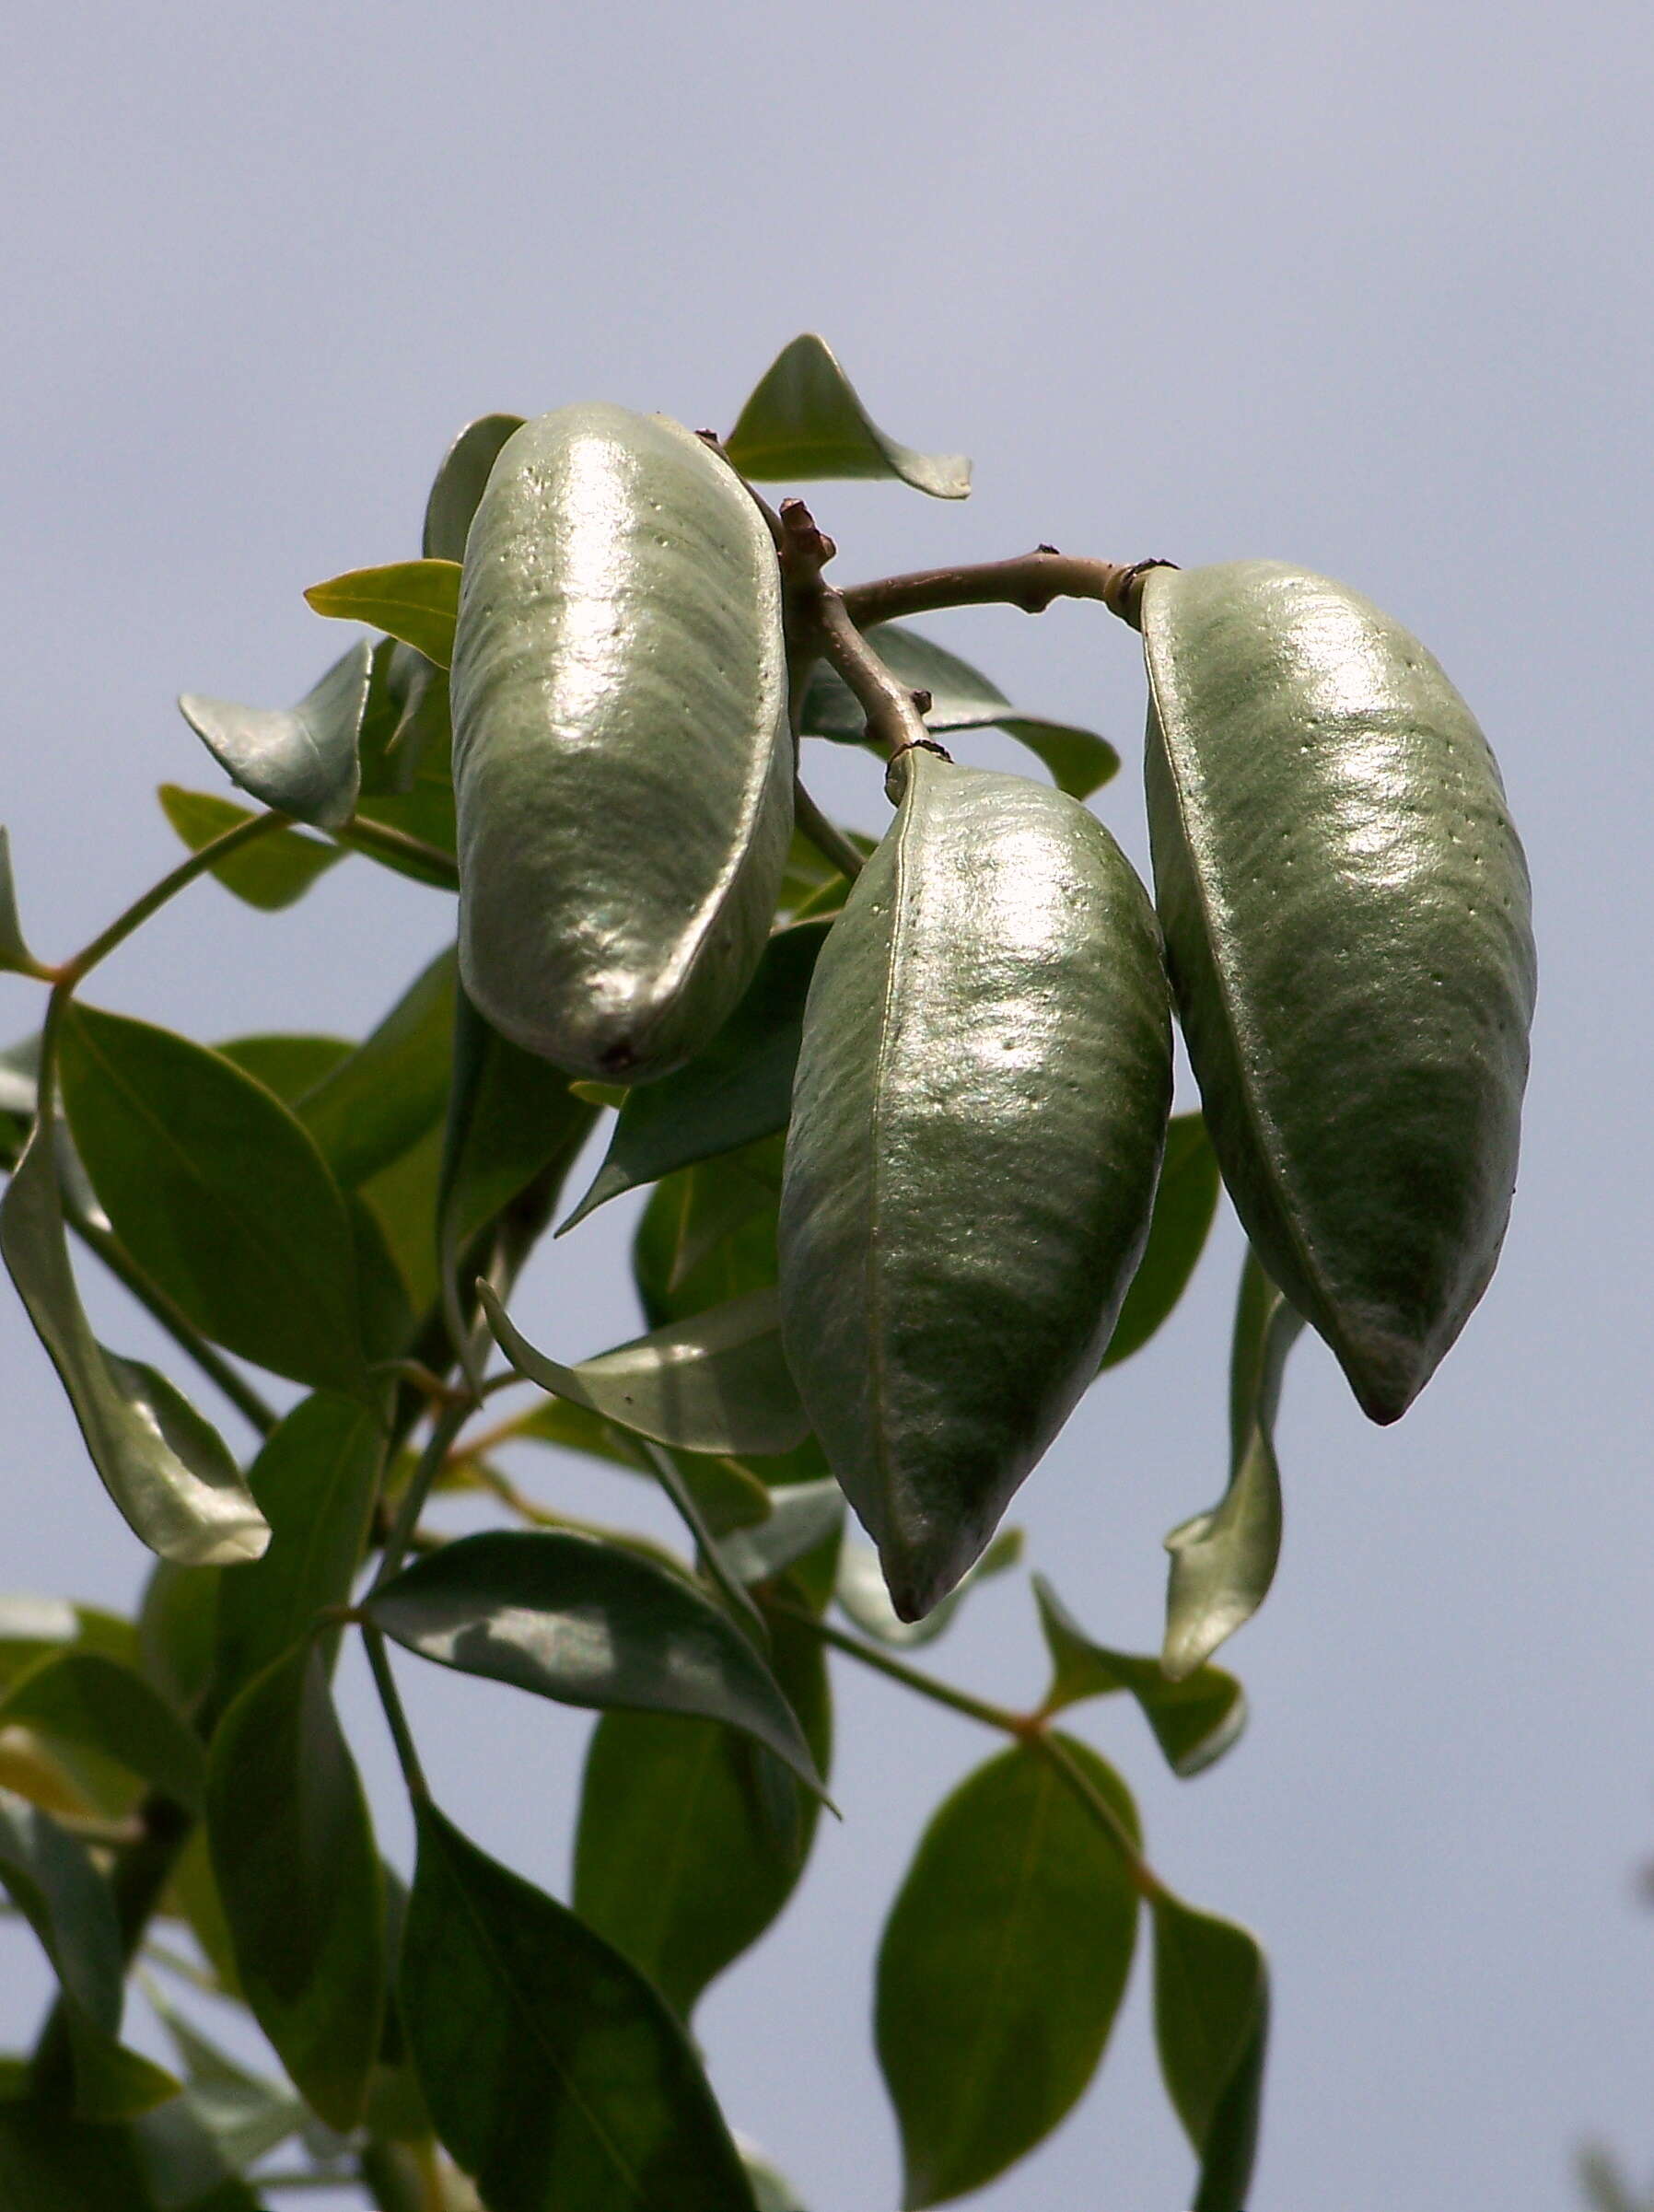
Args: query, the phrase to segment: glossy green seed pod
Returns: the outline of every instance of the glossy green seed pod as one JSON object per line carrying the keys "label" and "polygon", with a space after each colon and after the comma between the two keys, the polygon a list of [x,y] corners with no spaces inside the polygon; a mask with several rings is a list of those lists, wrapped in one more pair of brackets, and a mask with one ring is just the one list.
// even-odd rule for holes
{"label": "glossy green seed pod", "polygon": [[460,896],[460,956],[466,990],[493,1024],[519,1046],[588,1078],[641,1082],[670,1073],[716,1031],[749,983],[765,940],[791,837],[792,784],[779,568],[762,515],[729,467],[681,425],[605,404],[574,405],[527,424],[508,439],[494,466],[467,541],[451,676]]}
{"label": "glossy green seed pod", "polygon": [[1171,1086],[1170,998],[1153,912],[1143,886],[1101,822],[1061,791],[1015,776],[965,769],[918,750],[902,756],[904,786],[895,822],[860,876],[821,952],[807,1005],[779,1213],[783,1343],[803,1401],[834,1473],[876,1543],[896,1612],[910,1622],[926,1614],[981,1554],[1008,1504],[1092,1378],[1144,1246],[1164,1138]]}
{"label": "glossy green seed pod", "polygon": [[1150,685],[1147,777],[1156,888],[1180,1013],[1215,1147],[1247,1234],[1270,1274],[1335,1352],[1364,1411],[1381,1423],[1401,1415],[1454,1340],[1494,1271],[1513,1191],[1535,976],[1527,870],[1494,760],[1470,711],[1428,652],[1402,627],[1347,588],[1275,563],[1250,562],[1147,576],[1140,613]]}

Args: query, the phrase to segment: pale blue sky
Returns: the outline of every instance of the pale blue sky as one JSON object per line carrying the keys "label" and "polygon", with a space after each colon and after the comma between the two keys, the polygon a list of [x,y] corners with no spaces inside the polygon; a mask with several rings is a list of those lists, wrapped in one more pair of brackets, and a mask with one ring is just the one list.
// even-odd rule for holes
{"label": "pale blue sky", "polygon": [[[1535,875],[1543,983],[1523,1170],[1505,1264],[1460,1347],[1399,1428],[1369,1427],[1312,1339],[1289,1368],[1281,1436],[1289,1528],[1277,1591],[1228,1655],[1252,1696],[1251,1735],[1211,1776],[1173,1784],[1129,1711],[1081,1721],[1138,1791],[1153,1858],[1186,1895],[1252,1924],[1274,1960],[1276,2011],[1257,2212],[1501,2212],[1568,2206],[1571,2145],[1601,2131],[1654,2171],[1654,1926],[1632,1883],[1654,1840],[1654,1494],[1648,1473],[1649,1184],[1639,1160],[1651,1069],[1647,424],[1651,342],[1647,138],[1654,56],[1646,11],[1627,6],[1032,6],[643,7],[82,6],[23,5],[0,91],[7,343],[1,363],[8,655],[0,791],[30,937],[50,956],[76,944],[175,856],[152,787],[215,774],[169,703],[179,689],[285,702],[342,646],[298,597],[318,576],[411,551],[429,470],[468,415],[602,397],[723,426],[781,342],[820,328],[896,436],[975,455],[978,493],[962,509],[885,486],[820,489],[845,576],[1053,542],[1116,558],[1275,555],[1349,579],[1418,629],[1473,703],[1499,754]],[[701,2015],[714,2079],[733,2122],[769,2146],[817,2212],[880,2212],[899,2172],[867,2028],[877,1929],[930,1806],[996,1743],[842,1668],[839,1805],[798,1902]],[[1147,1648],[1159,1634],[1164,1531],[1222,1486],[1226,1333],[1239,1246],[1226,1226],[1174,1325],[1087,1402],[1018,1502],[1032,1556],[1101,1639]],[[288,1024],[360,1030],[448,926],[444,901],[354,863],[274,921],[200,887],[98,979],[100,1000],[210,1037]],[[0,1585],[125,1601],[146,1561],[99,1491],[41,1353],[7,1296],[0,1339],[9,1418],[0,1479]],[[408,1663],[402,1671],[444,1805],[483,1845],[562,1890],[581,1722]],[[1046,2149],[975,2201],[995,2212],[1164,2212],[1190,2171],[1154,2077],[1142,1961],[1098,2087]],[[1030,706],[1104,727],[1135,763],[1142,707],[1132,639],[1095,610],[959,615],[934,625]],[[541,1340],[577,1355],[630,1332],[618,1208],[536,1264],[518,1315]],[[1026,1585],[1006,1579],[937,1652],[945,1670],[1015,1702],[1041,1680]],[[396,1855],[407,1834],[377,1714],[353,1676],[346,1706]],[[25,2033],[44,1985],[17,1934],[3,1934],[3,2036]],[[883,817],[876,768],[834,756],[811,779],[854,820]],[[1097,805],[1139,856],[1142,801],[1128,774]],[[0,978],[0,1039],[38,1019],[32,986]],[[149,1338],[88,1275],[97,1315],[124,1349]],[[542,1460],[542,1488],[579,1509],[595,1479]]]}

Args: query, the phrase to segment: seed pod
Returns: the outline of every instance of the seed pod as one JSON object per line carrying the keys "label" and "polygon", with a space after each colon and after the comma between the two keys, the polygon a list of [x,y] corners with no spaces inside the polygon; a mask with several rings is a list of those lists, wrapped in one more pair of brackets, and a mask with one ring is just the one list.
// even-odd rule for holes
{"label": "seed pod", "polygon": [[1170,1003],[1148,896],[1105,828],[1072,797],[1019,777],[965,769],[917,750],[902,756],[900,811],[822,947],[807,1004],[779,1215],[783,1342],[804,1403],[839,1482],[877,1544],[895,1610],[910,1622],[926,1613],[981,1554],[1012,1496],[1093,1378],[1146,1238],[1171,1095]]}
{"label": "seed pod", "polygon": [[1401,1415],[1450,1345],[1492,1275],[1513,1191],[1534,982],[1528,874],[1494,761],[1469,709],[1423,646],[1364,599],[1338,584],[1270,562],[1246,562],[1185,572],[1156,568],[1145,581],[1141,617],[1150,685],[1147,774],[1155,882],[1182,1021],[1222,1171],[1253,1246],[1283,1290],[1333,1346],[1364,1411],[1381,1423]]}
{"label": "seed pod", "polygon": [[778,565],[760,512],[728,467],[681,425],[600,403],[570,407],[524,425],[496,460],[468,538],[451,675],[461,895],[460,956],[466,990],[492,1023],[518,1044],[582,1076],[636,1083],[668,1074],[716,1030],[746,987],[762,950],[789,847],[792,779]]}

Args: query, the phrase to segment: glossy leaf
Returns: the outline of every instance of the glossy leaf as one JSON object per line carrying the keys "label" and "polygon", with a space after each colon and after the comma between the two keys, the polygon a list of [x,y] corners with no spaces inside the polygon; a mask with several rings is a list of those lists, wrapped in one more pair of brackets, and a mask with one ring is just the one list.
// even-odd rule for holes
{"label": "glossy leaf", "polygon": [[1245,1725],[1248,1708],[1240,1684],[1227,1672],[1205,1665],[1179,1682],[1169,1679],[1158,1659],[1119,1653],[1094,1643],[1077,1624],[1042,1577],[1036,1575],[1032,1582],[1042,1628],[1053,1664],[1053,1678],[1042,1706],[1050,1714],[1089,1697],[1124,1691],[1136,1701],[1174,1773],[1188,1778],[1214,1763],[1235,1742]]}
{"label": "glossy leaf", "polygon": [[1256,1612],[1268,1591],[1278,1559],[1282,1530],[1282,1502],[1274,1434],[1285,1360],[1304,1322],[1250,1252],[1243,1268],[1234,1328],[1229,1385],[1230,1470],[1229,1487],[1217,1506],[1179,1525],[1164,1540],[1171,1555],[1162,1667],[1173,1681],[1184,1680]]}
{"label": "glossy leaf", "polygon": [[[789,1834],[778,1834],[764,1800],[759,1764],[771,1755],[715,1722],[637,1713],[611,1713],[599,1723],[588,1750],[575,1850],[573,1904],[580,1918],[628,1957],[686,2020],[705,1986],[772,1926],[800,1878],[819,1810],[812,1795],[796,1793],[785,1771],[770,1777],[796,1796]],[[825,1775],[831,1752],[831,1706],[822,1647],[807,1628],[777,1616],[772,1622],[771,1666],[802,1723],[817,1768]]]}
{"label": "glossy leaf", "polygon": [[728,1722],[775,1752],[812,1788],[820,1787],[809,1750],[786,1698],[748,1639],[693,1583],[637,1554],[569,1531],[495,1531],[460,1538],[402,1569],[367,1601],[367,1615],[392,1638],[424,1658],[576,1706],[692,1715]]}
{"label": "glossy leaf", "polygon": [[347,1041],[324,1035],[303,1033],[264,1033],[241,1037],[220,1043],[216,1049],[290,1107],[295,1105],[356,1049]]}
{"label": "glossy leaf", "polygon": [[462,563],[470,527],[493,465],[508,439],[523,424],[523,418],[511,413],[491,413],[472,420],[460,430],[445,455],[428,495],[424,521],[422,549],[425,557]]}
{"label": "glossy leaf", "polygon": [[61,1379],[96,1470],[133,1531],[155,1552],[186,1565],[227,1565],[261,1556],[270,1532],[227,1450],[216,1433],[162,1376],[141,1363],[123,1360],[97,1343],[80,1305],[67,1252],[62,1207],[49,1145],[36,1132],[0,1201],[0,1250],[32,1321]]}
{"label": "glossy leaf", "polygon": [[1192,2212],[1245,2212],[1257,2139],[1269,2010],[1268,1979],[1263,1954],[1250,1933],[1233,1924],[1197,1911],[1164,1891],[1152,1899],[1155,2030],[1162,2074],[1174,2108],[1202,2164]]}
{"label": "glossy leaf", "polygon": [[76,1004],[65,1013],[61,1036],[61,1076],[70,1126],[97,1193],[133,1258],[205,1334],[274,1371],[316,1387],[352,1389],[362,1377],[351,1229],[340,1193],[312,1140],[285,1107],[223,1056],[160,1028]]}
{"label": "glossy leaf", "polygon": [[785,347],[748,399],[724,447],[732,463],[752,479],[896,478],[938,498],[963,498],[971,488],[971,462],[961,456],[922,454],[891,438],[874,424],[831,350],[820,336],[805,332]]}
{"label": "glossy leaf", "polygon": [[607,1199],[693,1163],[738,1149],[786,1128],[809,985],[829,924],[813,921],[772,935],[747,994],[709,1045],[673,1076],[628,1090],[602,1163],[588,1191],[561,1228],[569,1229]]}
{"label": "glossy leaf", "polygon": [[212,1861],[246,2000],[297,2088],[330,2126],[348,2130],[360,2117],[379,2042],[385,1990],[382,1879],[361,1785],[332,1706],[320,1655],[302,1647],[254,1678],[229,1706],[213,1740],[208,1770],[207,1822]]}
{"label": "glossy leaf", "polygon": [[0,969],[29,972],[35,967],[35,960],[26,942],[17,908],[7,831],[0,825]]}
{"label": "glossy leaf", "polygon": [[320,827],[336,830],[351,819],[359,789],[357,744],[367,697],[371,648],[363,640],[343,656],[296,706],[284,710],[261,710],[192,693],[178,700],[182,715],[233,781],[269,808]]}
{"label": "glossy leaf", "polygon": [[693,1451],[734,1454],[785,1452],[802,1440],[809,1427],[782,1352],[777,1303],[773,1291],[757,1291],[692,1316],[570,1368],[562,1367],[539,1352],[514,1328],[494,1294],[483,1285],[478,1290],[490,1328],[512,1367],[542,1388],[660,1443]]}
{"label": "glossy leaf", "polygon": [[140,1674],[111,1658],[94,1652],[69,1652],[44,1659],[12,1682],[0,1702],[0,1729],[21,1723],[57,1741],[86,1748],[121,1765],[190,1811],[200,1810],[205,1760],[197,1737]]}
{"label": "glossy leaf", "polygon": [[451,662],[460,576],[460,564],[448,559],[422,559],[364,568],[343,574],[308,588],[303,596],[315,612],[327,617],[357,622],[383,631],[414,647],[443,669]]}
{"label": "glossy leaf", "polygon": [[442,1115],[448,1093],[453,1031],[455,962],[451,948],[438,954],[418,975],[367,1039],[297,1101],[295,1109],[343,1188],[354,1188],[402,1155]]}
{"label": "glossy leaf", "polygon": [[521,1047],[589,1080],[652,1081],[684,1063],[715,1035],[748,987],[767,937],[792,828],[793,747],[787,722],[781,582],[775,548],[757,508],[729,468],[680,424],[601,403],[565,407],[525,425],[498,458],[470,532],[452,675],[454,773],[460,830],[460,961],[467,990],[483,1015]]}
{"label": "glossy leaf", "polygon": [[[879,2057],[901,2126],[905,2167],[903,2205],[910,2208],[941,2203],[984,2184],[1042,2140],[1084,2091],[1101,2055],[1130,1973],[1138,1902],[1121,1852],[1033,1745],[1017,1746],[978,1769],[942,1805],[927,1828],[886,1926],[879,1957],[876,2032]],[[1121,1779],[1082,1743],[1059,1740],[1135,1837],[1136,1810]]]}
{"label": "glossy leaf", "polygon": [[[907,689],[930,693],[931,704],[923,716],[927,728],[938,734],[990,727],[1000,728],[1041,758],[1059,787],[1083,799],[1118,774],[1118,751],[1095,733],[1021,713],[992,681],[971,664],[903,624],[887,623],[869,627],[866,640]],[[843,742],[868,742],[865,712],[843,679],[824,661],[812,671],[801,710],[801,732]]]}
{"label": "glossy leaf", "polygon": [[587,2212],[752,2212],[752,2199],[736,2150],[684,2032],[648,1982],[566,1909],[483,1854],[428,1803],[417,1807],[419,1847],[399,1980],[405,2029],[439,2139],[475,2182],[491,2212],[545,2212],[559,2203]]}
{"label": "glossy leaf", "polygon": [[[342,848],[289,829],[281,829],[228,856],[211,871],[225,889],[260,911],[279,911],[295,903],[320,877],[345,856]],[[250,811],[216,796],[162,783],[157,796],[170,825],[189,850],[196,852],[222,833],[252,818]]]}
{"label": "glossy leaf", "polygon": [[911,1648],[934,1640],[951,1623],[960,1604],[976,1583],[1019,1563],[1023,1554],[1023,1536],[1019,1529],[1002,1529],[973,1566],[923,1620],[904,1623],[896,1613],[884,1583],[876,1551],[861,1543],[845,1546],[839,1562],[835,1596],[842,1609],[858,1628],[880,1642],[901,1648]]}
{"label": "glossy leaf", "polygon": [[[262,1561],[221,1584],[217,1602],[215,1671],[216,1694],[223,1703],[310,1633],[322,1609],[347,1603],[365,1546],[377,1485],[382,1441],[372,1411],[357,1402],[319,1393],[300,1402],[269,1436],[249,1472],[250,1485],[273,1531],[271,1543]],[[338,1638],[334,1630],[319,1647],[330,1671]]]}
{"label": "glossy leaf", "polygon": [[1101,1366],[1105,1371],[1140,1349],[1166,1321],[1182,1297],[1206,1243],[1216,1211],[1219,1184],[1218,1167],[1198,1112],[1171,1117],[1147,1244]]}

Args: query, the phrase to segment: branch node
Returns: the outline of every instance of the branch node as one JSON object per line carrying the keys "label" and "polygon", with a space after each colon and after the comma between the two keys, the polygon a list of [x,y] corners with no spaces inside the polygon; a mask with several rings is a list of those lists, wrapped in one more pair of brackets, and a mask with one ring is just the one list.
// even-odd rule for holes
{"label": "branch node", "polygon": [[952,756],[939,742],[927,737],[905,741],[891,753],[886,769],[885,783],[886,796],[893,807],[899,805],[905,791],[907,780],[906,756],[915,750],[926,750],[950,764]]}

